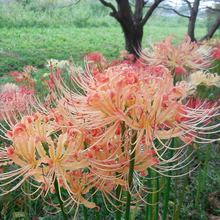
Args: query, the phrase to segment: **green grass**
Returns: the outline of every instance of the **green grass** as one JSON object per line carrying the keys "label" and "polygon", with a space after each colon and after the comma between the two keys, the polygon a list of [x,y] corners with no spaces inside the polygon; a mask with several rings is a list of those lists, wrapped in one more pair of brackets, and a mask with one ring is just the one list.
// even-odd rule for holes
{"label": "green grass", "polygon": [[[32,65],[42,70],[41,73],[47,71],[44,67],[45,61],[51,58],[61,60],[69,58],[71,53],[75,62],[82,61],[82,58],[86,53],[91,52],[102,51],[105,57],[109,60],[113,60],[120,56],[120,51],[124,49],[124,37],[121,29],[118,25],[117,27],[84,28],[68,27],[64,27],[54,28],[50,27],[44,28],[36,28],[38,27],[27,28],[23,27],[19,28],[0,28],[0,77],[6,76],[13,71],[21,71],[27,65]],[[146,25],[144,29],[143,46],[148,45],[149,37],[152,42],[161,41],[170,35],[174,34],[178,35],[178,39],[184,39],[184,33],[186,33],[186,28],[182,27],[178,28],[149,26]],[[204,35],[206,31],[204,28],[197,28],[197,36],[200,37]],[[1,83],[5,83],[6,81],[2,80]]]}

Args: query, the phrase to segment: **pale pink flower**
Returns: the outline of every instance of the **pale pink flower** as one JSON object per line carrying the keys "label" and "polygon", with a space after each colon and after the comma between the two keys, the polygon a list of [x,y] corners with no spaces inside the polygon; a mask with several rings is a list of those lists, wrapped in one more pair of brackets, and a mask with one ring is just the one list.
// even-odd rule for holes
{"label": "pale pink flower", "polygon": [[[139,68],[134,71],[134,67],[125,64],[117,66],[110,67],[102,73],[96,73],[95,76],[87,74],[87,75],[80,74],[76,76],[75,73],[71,75],[73,82],[83,90],[85,94],[78,94],[69,90],[58,81],[55,83],[63,94],[62,98],[57,100],[58,107],[66,119],[76,121],[79,125],[88,129],[88,130],[106,127],[105,132],[98,137],[107,144],[116,133],[121,122],[125,122],[128,130],[133,130],[138,132],[137,143],[139,143],[144,135],[146,145],[155,150],[157,157],[164,161],[161,157],[159,151],[165,148],[170,149],[169,144],[169,140],[173,137],[177,137],[184,142],[176,148],[180,150],[193,142],[207,142],[211,141],[201,137],[212,128],[206,126],[206,121],[217,114],[219,108],[216,104],[208,109],[204,109],[200,106],[193,109],[186,106],[187,88],[184,83],[178,83],[175,87],[173,83],[173,78],[170,71],[163,66],[147,68]],[[161,148],[153,143],[156,138],[162,146]],[[168,140],[164,144],[162,140]],[[180,151],[176,155],[181,156]],[[56,93],[53,98],[57,98]]]}
{"label": "pale pink flower", "polygon": [[20,92],[21,88],[17,85],[12,83],[7,83],[1,87],[1,91],[2,93],[7,92],[11,93]]}
{"label": "pale pink flower", "polygon": [[[30,106],[34,104],[35,102],[35,97],[32,90],[30,90],[24,87],[19,86],[21,87],[14,85],[16,84],[7,84],[3,86],[2,94],[1,92],[0,95],[0,121],[4,121],[4,120],[8,121],[12,125],[11,121],[17,121],[17,118],[19,118],[24,114],[26,114],[31,111],[32,108]],[[30,108],[28,108],[29,105]]]}
{"label": "pale pink flower", "polygon": [[190,37],[186,35],[185,41],[179,41],[183,43],[175,47],[172,43],[172,38],[176,37],[176,35],[171,35],[161,43],[157,42],[152,45],[153,52],[146,54],[142,53],[141,56],[149,65],[163,65],[169,68],[173,73],[180,74],[187,74],[187,68],[196,69],[205,69],[210,67],[212,63],[211,49],[203,48],[198,46],[195,42],[191,42]]}

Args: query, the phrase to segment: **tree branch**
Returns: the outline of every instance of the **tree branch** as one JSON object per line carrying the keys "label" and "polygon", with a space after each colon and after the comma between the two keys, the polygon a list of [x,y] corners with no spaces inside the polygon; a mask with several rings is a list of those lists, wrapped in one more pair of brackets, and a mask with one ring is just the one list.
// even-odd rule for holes
{"label": "tree branch", "polygon": [[155,9],[156,9],[161,2],[165,0],[155,0],[154,3],[147,12],[145,16],[142,21],[138,24],[139,27],[143,27],[150,17]]}
{"label": "tree branch", "polygon": [[186,2],[190,10],[192,9],[191,4],[188,0],[184,0],[182,1]]}
{"label": "tree branch", "polygon": [[62,8],[69,7],[73,5],[77,5],[81,0],[78,0],[78,1],[65,6],[57,7],[55,8]]}
{"label": "tree branch", "polygon": [[199,41],[202,41],[206,39],[207,40],[213,37],[213,36],[215,32],[220,26],[220,14],[219,16],[216,20],[215,22],[210,29],[207,34],[208,35],[206,35]]}
{"label": "tree branch", "polygon": [[171,10],[180,16],[187,18],[191,18],[189,16],[182,14],[176,10],[171,8],[167,8],[160,6],[162,7],[157,7],[160,8],[161,8],[165,10]]}
{"label": "tree branch", "polygon": [[220,9],[215,8],[215,9],[208,6],[205,7],[208,9],[214,11],[220,12]]}
{"label": "tree branch", "polygon": [[193,6],[193,10],[196,15],[198,14],[199,4],[200,4],[200,0],[194,0]]}
{"label": "tree branch", "polygon": [[112,4],[107,2],[104,0],[99,0],[103,5],[112,9],[112,13],[111,11],[110,16],[115,17],[118,21],[118,13],[116,9]]}

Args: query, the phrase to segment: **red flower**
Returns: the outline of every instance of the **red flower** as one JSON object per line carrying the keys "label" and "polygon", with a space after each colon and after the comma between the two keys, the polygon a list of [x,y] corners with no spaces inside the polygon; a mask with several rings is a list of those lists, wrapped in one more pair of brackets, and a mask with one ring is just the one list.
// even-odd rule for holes
{"label": "red flower", "polygon": [[214,49],[212,52],[213,58],[216,59],[220,60],[220,49],[216,48],[218,49]]}
{"label": "red flower", "polygon": [[16,71],[12,73],[11,72],[10,76],[15,77],[19,76],[20,74],[20,73]]}

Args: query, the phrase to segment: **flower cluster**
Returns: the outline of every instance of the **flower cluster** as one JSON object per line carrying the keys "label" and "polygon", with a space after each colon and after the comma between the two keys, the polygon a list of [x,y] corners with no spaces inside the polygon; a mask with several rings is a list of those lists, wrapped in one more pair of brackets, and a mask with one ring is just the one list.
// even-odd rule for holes
{"label": "flower cluster", "polygon": [[38,70],[34,67],[32,66],[27,66],[24,71],[25,72],[20,72],[20,73],[16,71],[10,74],[13,78],[14,77],[15,82],[18,84],[22,83],[23,84],[30,89],[36,87],[36,79],[32,78],[32,73],[37,71]]}
{"label": "flower cluster", "polygon": [[0,96],[0,122],[3,121],[17,121],[17,119],[22,116],[21,115],[25,114],[29,111],[28,106],[32,103],[33,103],[35,99],[33,90],[31,90],[23,86],[19,86],[12,83],[8,83],[4,85],[3,85],[1,89]]}
{"label": "flower cluster", "polygon": [[50,69],[52,65],[52,68],[56,70],[59,69],[66,69],[64,68],[68,67],[68,60],[63,60],[59,61],[55,59],[51,59],[46,61],[48,62],[45,64],[45,68],[46,67]]}
{"label": "flower cluster", "polygon": [[182,44],[175,47],[172,43],[172,39],[177,35],[171,35],[161,43],[157,42],[152,45],[153,52],[147,54],[141,53],[141,57],[146,60],[149,65],[158,65],[160,64],[166,66],[176,74],[187,74],[189,69],[204,69],[210,67],[212,62],[212,53],[211,55],[212,50],[211,48],[203,47],[199,47],[195,42],[191,42],[190,36],[186,35],[185,41],[182,42]]}
{"label": "flower cluster", "polygon": [[[136,145],[143,141],[148,148],[154,150],[158,158],[165,163],[171,160],[171,157],[167,161],[160,156],[160,151],[166,149],[170,149],[170,139],[177,136],[184,144],[172,150],[179,150],[174,157],[183,156],[185,147],[192,142],[204,142],[208,141],[202,137],[210,128],[206,126],[206,122],[212,117],[214,117],[218,109],[217,104],[207,108],[200,107],[201,105],[190,108],[186,99],[188,92],[188,88],[185,83],[178,83],[174,87],[172,73],[164,66],[151,67],[143,69],[136,69],[126,64],[119,65],[107,68],[104,72],[100,73],[96,71],[93,75],[86,73],[85,74],[72,72],[70,66],[70,73],[73,84],[72,88],[76,85],[86,93],[80,94],[67,89],[60,81],[55,82],[59,90],[58,94],[53,93],[54,99],[57,99],[57,105],[59,110],[65,119],[71,121],[76,121],[81,126],[90,130],[105,127],[105,132],[100,135],[97,141],[101,140],[108,144],[109,140],[114,137],[117,132],[120,132],[121,124],[124,124],[126,129],[130,135],[134,132],[137,132]],[[159,146],[154,144],[155,139],[159,141]],[[166,142],[161,140],[167,140]]]}
{"label": "flower cluster", "polygon": [[[62,188],[66,190],[69,196],[67,200],[63,200],[65,206],[72,206],[82,204],[90,208],[96,208],[95,204],[86,200],[85,197],[93,187],[103,193],[109,195],[117,185],[122,185],[124,190],[128,190],[128,185],[126,181],[128,177],[129,167],[129,147],[130,141],[121,141],[121,135],[120,128],[116,133],[108,142],[101,140],[97,141],[104,132],[104,128],[88,130],[82,129],[72,123],[66,121],[57,109],[51,109],[47,116],[39,112],[31,116],[26,116],[22,118],[20,123],[18,123],[7,132],[6,137],[12,142],[11,146],[1,150],[0,157],[0,166],[13,163],[21,167],[11,172],[0,174],[0,180],[7,180],[7,182],[0,185],[3,195],[16,189],[26,180],[36,187],[36,196],[42,195],[46,197],[49,191],[54,193],[54,182],[58,181],[59,190]],[[155,165],[159,162],[154,153],[143,141],[136,145],[135,171],[139,172],[142,175],[147,175],[147,168]],[[19,178],[22,174],[23,178],[12,188],[8,190],[3,189],[4,186]],[[124,137],[129,137],[129,134],[124,133]],[[140,154],[142,150],[146,150],[144,154]],[[34,199],[32,193],[31,197]]]}
{"label": "flower cluster", "polygon": [[203,40],[205,41],[201,42],[201,45],[204,46],[211,48],[212,48],[212,52],[211,53],[213,57],[213,59],[218,60],[220,60],[220,40],[216,38],[215,38],[208,40]]}

